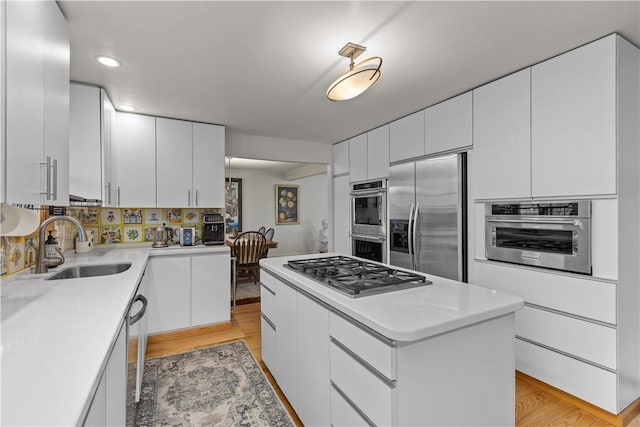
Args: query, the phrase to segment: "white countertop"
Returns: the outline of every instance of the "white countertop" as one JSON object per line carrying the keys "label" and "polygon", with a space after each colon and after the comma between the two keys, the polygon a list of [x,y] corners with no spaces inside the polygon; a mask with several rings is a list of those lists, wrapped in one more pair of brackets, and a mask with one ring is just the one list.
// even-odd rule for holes
{"label": "white countertop", "polygon": [[[108,246],[104,245],[86,254],[65,253],[66,263],[44,274],[34,274],[29,271],[1,280],[1,344],[0,348],[1,368],[1,425],[77,425],[82,423],[91,398],[99,382],[99,377],[145,268],[149,256],[209,253],[230,253],[227,246],[205,246],[154,248],[147,245]],[[46,281],[45,279],[59,271],[74,265],[111,263],[131,261],[132,265],[127,271],[115,275],[85,278]]]}
{"label": "white countertop", "polygon": [[425,286],[356,298],[349,297],[327,286],[282,266],[290,260],[342,255],[334,253],[303,255],[263,259],[259,262],[263,268],[277,275],[344,314],[390,339],[399,342],[409,342],[419,340],[511,313],[523,307],[524,303],[522,297],[435,276],[424,274],[434,284]]}

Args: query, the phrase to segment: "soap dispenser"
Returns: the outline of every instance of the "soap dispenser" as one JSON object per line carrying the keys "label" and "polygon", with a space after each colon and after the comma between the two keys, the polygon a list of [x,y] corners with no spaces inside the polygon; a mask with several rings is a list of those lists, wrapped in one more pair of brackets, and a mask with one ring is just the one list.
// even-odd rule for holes
{"label": "soap dispenser", "polygon": [[50,267],[55,267],[64,263],[65,259],[63,254],[58,246],[58,242],[53,235],[53,231],[51,230],[45,242],[45,257],[47,260],[47,265]]}

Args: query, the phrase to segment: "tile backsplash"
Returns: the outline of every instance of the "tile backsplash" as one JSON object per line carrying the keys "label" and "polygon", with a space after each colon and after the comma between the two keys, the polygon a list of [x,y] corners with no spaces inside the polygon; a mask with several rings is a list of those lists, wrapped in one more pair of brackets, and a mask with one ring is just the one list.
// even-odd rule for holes
{"label": "tile backsplash", "polygon": [[[119,208],[85,207],[68,207],[67,215],[78,219],[93,240],[95,245],[106,244],[114,245],[139,244],[153,241],[152,228],[164,224],[173,230],[173,243],[179,243],[178,230],[181,226],[195,227],[198,240],[202,230],[202,215],[206,212],[222,213],[220,208]],[[36,253],[38,245],[38,237],[37,232],[28,236],[20,237],[0,237],[0,275],[11,275],[31,267],[35,264]],[[62,251],[73,250],[75,238],[77,234],[76,228],[67,221],[58,221],[49,229],[54,230],[54,234]]]}

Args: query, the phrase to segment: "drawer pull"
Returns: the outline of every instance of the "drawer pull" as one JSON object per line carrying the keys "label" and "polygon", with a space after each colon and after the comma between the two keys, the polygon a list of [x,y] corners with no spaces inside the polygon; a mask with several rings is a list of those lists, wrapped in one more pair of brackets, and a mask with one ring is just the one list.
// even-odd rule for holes
{"label": "drawer pull", "polygon": [[262,283],[260,283],[260,286],[264,289],[265,289],[270,293],[275,296],[276,294],[275,292]]}
{"label": "drawer pull", "polygon": [[264,321],[275,331],[276,331],[276,327],[265,314],[261,313],[261,316]]}
{"label": "drawer pull", "polygon": [[368,417],[363,412],[336,384],[332,381],[330,383],[333,388],[347,403],[370,427],[376,427],[375,423]]}
{"label": "drawer pull", "polygon": [[391,380],[379,371],[366,361],[356,354],[343,344],[339,341],[334,338],[335,337],[330,337],[330,341],[356,361],[384,383],[390,388],[396,388],[396,380]]}

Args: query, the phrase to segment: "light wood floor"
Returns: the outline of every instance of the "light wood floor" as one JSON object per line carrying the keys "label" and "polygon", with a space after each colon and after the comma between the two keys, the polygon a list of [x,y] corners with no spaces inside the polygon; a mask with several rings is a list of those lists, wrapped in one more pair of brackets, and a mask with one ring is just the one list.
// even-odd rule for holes
{"label": "light wood floor", "polygon": [[[260,303],[239,305],[232,314],[231,324],[222,326],[204,327],[149,337],[146,357],[151,358],[184,352],[198,348],[239,339],[244,339],[269,380],[297,425],[303,425],[287,401],[262,360],[261,353],[261,340]],[[566,426],[597,427],[614,425],[605,417],[599,418],[579,407],[572,404],[553,393],[522,376],[516,376],[516,427]],[[628,427],[640,427],[640,415],[629,422]]]}

